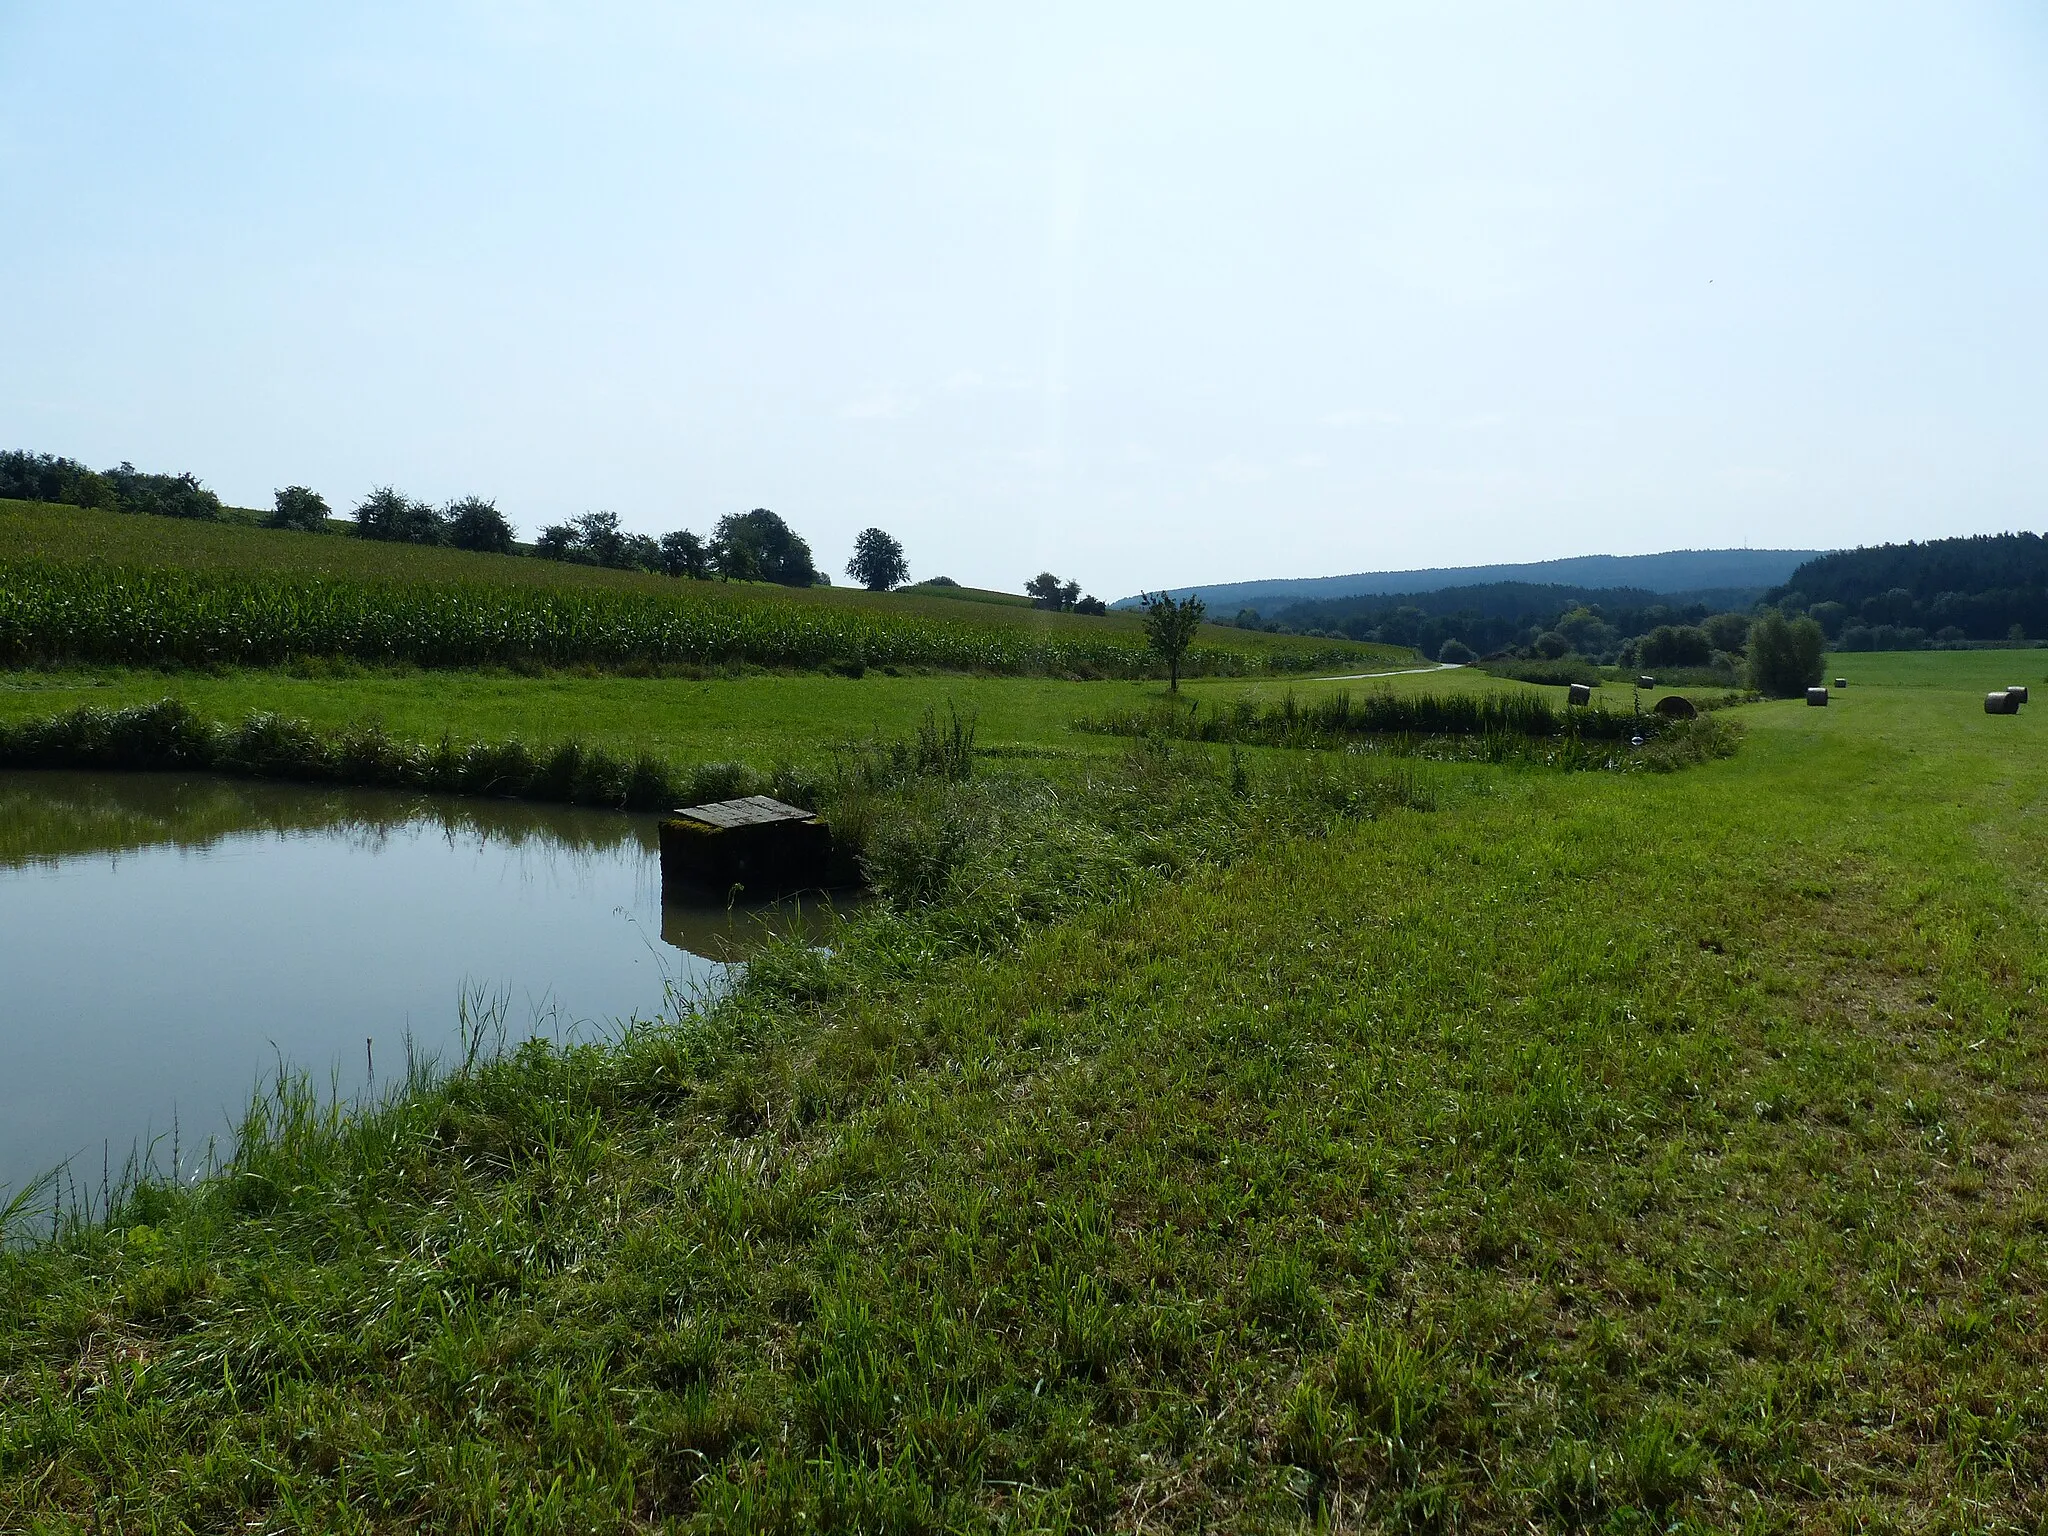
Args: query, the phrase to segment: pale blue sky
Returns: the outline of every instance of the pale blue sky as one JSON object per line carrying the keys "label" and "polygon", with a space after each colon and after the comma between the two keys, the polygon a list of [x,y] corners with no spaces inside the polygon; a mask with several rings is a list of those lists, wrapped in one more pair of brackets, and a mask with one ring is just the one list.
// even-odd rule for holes
{"label": "pale blue sky", "polygon": [[421,496],[493,495],[522,528],[599,507],[650,533],[765,504],[789,517],[836,572],[869,522],[900,534],[917,573],[1012,588],[1045,564],[1112,598],[1141,586],[1710,545],[1828,545],[2048,524],[2048,10],[2037,3],[844,6],[92,4],[0,0],[0,444],[197,472],[233,502],[265,505],[275,485],[309,482],[340,509],[386,480]]}

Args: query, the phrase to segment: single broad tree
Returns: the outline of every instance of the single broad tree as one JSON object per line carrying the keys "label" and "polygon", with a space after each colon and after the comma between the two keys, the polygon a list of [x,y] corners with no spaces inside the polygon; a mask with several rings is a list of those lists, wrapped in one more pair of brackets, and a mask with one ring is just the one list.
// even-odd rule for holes
{"label": "single broad tree", "polygon": [[853,554],[846,567],[846,573],[872,593],[887,591],[907,580],[908,568],[901,542],[879,527],[870,527],[857,534]]}
{"label": "single broad tree", "polygon": [[711,543],[712,561],[721,578],[732,580],[760,580],[796,587],[818,586],[820,580],[808,542],[794,532],[782,518],[767,508],[755,508],[743,514],[729,514],[718,521]]}
{"label": "single broad tree", "polygon": [[492,501],[475,495],[451,501],[443,510],[448,543],[457,548],[477,552],[510,553],[513,541],[511,525]]}
{"label": "single broad tree", "polygon": [[266,521],[268,527],[308,532],[323,532],[329,513],[329,506],[320,495],[307,487],[294,485],[274,491],[274,510]]}
{"label": "single broad tree", "polygon": [[1034,606],[1049,611],[1061,611],[1064,606],[1063,587],[1058,577],[1049,571],[1044,571],[1024,585],[1024,591],[1032,599]]}
{"label": "single broad tree", "polygon": [[1143,623],[1149,645],[1164,661],[1168,669],[1170,691],[1177,693],[1181,667],[1202,622],[1205,606],[1201,598],[1193,594],[1177,600],[1165,592],[1155,595],[1142,593]]}

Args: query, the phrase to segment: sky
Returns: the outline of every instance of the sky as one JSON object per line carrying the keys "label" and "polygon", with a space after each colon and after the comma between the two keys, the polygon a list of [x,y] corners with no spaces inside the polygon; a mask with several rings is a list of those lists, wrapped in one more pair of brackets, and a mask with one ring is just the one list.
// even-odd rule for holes
{"label": "sky", "polygon": [[2036,0],[1877,3],[1057,5],[203,4],[0,0],[0,445],[197,474],[232,504],[267,506],[275,487],[308,483],[343,513],[372,488],[493,497],[523,532],[592,509],[652,534],[764,505],[784,515],[835,574],[869,524],[901,538],[914,574],[1012,590],[1046,567],[1107,598],[1165,585],[1700,547],[1826,547],[2048,525],[2048,13]]}

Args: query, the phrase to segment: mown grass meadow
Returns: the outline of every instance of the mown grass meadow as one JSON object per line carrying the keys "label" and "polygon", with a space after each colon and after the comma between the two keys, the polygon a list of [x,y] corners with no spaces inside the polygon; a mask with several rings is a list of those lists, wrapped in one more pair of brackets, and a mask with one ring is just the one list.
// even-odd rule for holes
{"label": "mown grass meadow", "polygon": [[1667,775],[1560,775],[1514,766],[1424,764],[1378,779],[1344,756],[1268,748],[1237,763],[1200,743],[1130,742],[1040,779],[1028,758],[892,788],[891,900],[854,922],[831,950],[772,953],[721,1007],[597,1046],[481,1062],[357,1120],[286,1088],[226,1180],[193,1192],[144,1188],[111,1224],[0,1258],[0,1505],[18,1525],[493,1529],[2035,1530],[2048,1515],[2048,1368],[2041,1349],[2048,1229],[2041,1193],[2044,940],[2041,717],[1982,715],[1980,671],[2020,661],[1969,653],[1858,671],[1832,706],[1742,705],[1738,754]]}

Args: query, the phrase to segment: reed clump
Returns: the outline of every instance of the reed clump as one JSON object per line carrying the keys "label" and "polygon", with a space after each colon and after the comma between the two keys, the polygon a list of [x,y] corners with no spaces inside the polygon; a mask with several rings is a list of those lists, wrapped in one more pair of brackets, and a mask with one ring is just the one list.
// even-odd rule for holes
{"label": "reed clump", "polygon": [[0,768],[49,768],[222,773],[239,777],[484,796],[627,809],[656,809],[765,792],[806,807],[815,806],[820,782],[799,768],[786,767],[764,774],[742,764],[719,762],[680,767],[643,753],[631,757],[572,739],[542,747],[520,742],[406,741],[373,724],[323,731],[304,721],[260,711],[230,725],[207,720],[179,699],[114,710],[85,706],[56,716],[0,725]]}
{"label": "reed clump", "polygon": [[1289,693],[1271,704],[1248,698],[1212,705],[1167,701],[1150,707],[1114,710],[1075,721],[1075,729],[1100,734],[1298,749],[1370,748],[1394,755],[1502,763],[1518,761],[1569,769],[1667,768],[1733,752],[1737,736],[1729,725],[1706,718],[1685,723],[1643,713],[1626,714],[1601,708],[1558,708],[1540,696],[1525,693],[1441,694],[1380,689],[1357,695],[1343,690],[1304,700]]}

